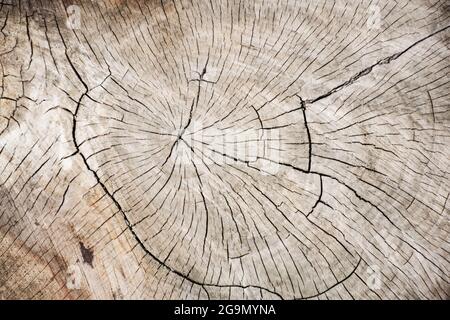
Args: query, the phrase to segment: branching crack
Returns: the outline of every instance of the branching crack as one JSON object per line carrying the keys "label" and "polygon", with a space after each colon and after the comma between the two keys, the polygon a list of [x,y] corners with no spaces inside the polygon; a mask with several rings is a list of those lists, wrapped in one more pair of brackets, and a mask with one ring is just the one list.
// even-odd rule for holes
{"label": "branching crack", "polygon": [[374,64],[366,68],[354,75],[348,80],[341,84],[335,87],[329,91],[315,98],[304,100],[308,104],[312,104],[323,99],[328,97],[333,94],[343,89],[344,88],[349,86],[361,78],[371,73],[375,67],[387,64],[397,59],[407,52],[412,48],[419,44],[436,35],[450,28],[450,25],[449,25],[434,32],[427,36],[416,41],[409,46],[403,50],[380,60]]}

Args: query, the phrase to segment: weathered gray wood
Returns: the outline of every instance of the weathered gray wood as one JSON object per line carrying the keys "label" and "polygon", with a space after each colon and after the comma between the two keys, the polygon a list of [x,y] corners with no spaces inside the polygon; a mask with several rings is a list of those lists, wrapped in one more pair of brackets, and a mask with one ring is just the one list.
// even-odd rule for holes
{"label": "weathered gray wood", "polygon": [[226,299],[230,298],[339,299],[417,298],[448,299],[449,288],[449,85],[449,7],[446,1],[291,0],[267,1],[164,1],[121,0],[77,1],[24,1],[2,0],[0,9],[0,295],[4,299],[20,298],[83,299],[87,298]]}

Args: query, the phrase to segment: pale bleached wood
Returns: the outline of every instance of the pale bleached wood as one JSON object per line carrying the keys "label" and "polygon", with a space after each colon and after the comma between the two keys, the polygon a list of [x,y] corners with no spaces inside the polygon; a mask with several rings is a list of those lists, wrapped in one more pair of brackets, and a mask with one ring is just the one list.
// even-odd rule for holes
{"label": "pale bleached wood", "polygon": [[449,290],[449,172],[449,11],[447,1],[323,1],[141,1],[2,1],[0,11],[0,297],[4,299],[179,299],[352,299],[404,298],[447,299]]}

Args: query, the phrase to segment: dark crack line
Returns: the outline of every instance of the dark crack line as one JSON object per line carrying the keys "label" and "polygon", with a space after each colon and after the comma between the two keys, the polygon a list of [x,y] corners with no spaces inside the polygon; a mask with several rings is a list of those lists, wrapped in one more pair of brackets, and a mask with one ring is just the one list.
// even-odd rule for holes
{"label": "dark crack line", "polygon": [[301,108],[303,115],[304,120],[304,124],[306,129],[308,140],[309,148],[309,152],[308,163],[307,172],[310,172],[311,170],[312,150],[312,143],[311,136],[307,120],[306,112],[306,108],[305,101],[300,97],[299,96],[301,103]]}
{"label": "dark crack line", "polygon": [[265,129],[261,118],[259,113],[257,109],[256,109],[252,104],[251,109],[252,107],[255,112],[257,116],[257,118],[260,124],[260,126],[262,130]]}

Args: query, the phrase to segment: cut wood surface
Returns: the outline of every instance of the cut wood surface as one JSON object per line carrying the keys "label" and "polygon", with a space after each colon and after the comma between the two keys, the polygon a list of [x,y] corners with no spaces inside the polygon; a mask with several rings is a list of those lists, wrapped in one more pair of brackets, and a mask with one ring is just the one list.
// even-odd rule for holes
{"label": "cut wood surface", "polygon": [[447,0],[219,0],[166,0],[0,1],[0,299],[448,299],[450,291],[449,235],[450,81],[450,8]]}

